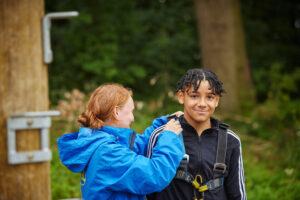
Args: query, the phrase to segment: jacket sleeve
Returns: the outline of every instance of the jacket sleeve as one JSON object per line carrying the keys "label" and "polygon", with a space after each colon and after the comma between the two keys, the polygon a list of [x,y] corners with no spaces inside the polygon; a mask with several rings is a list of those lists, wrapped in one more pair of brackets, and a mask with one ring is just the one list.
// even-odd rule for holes
{"label": "jacket sleeve", "polygon": [[152,158],[150,159],[141,155],[137,155],[136,153],[121,145],[111,142],[100,147],[95,153],[97,156],[97,168],[95,172],[96,176],[95,185],[101,185],[111,191],[120,192],[128,192],[136,194],[143,195],[155,192],[160,191],[168,185],[174,177],[176,172],[177,167],[178,167],[183,155],[182,148],[183,143],[175,133],[168,131],[163,131],[160,136],[157,144],[153,152]]}
{"label": "jacket sleeve", "polygon": [[152,123],[152,126],[150,126],[141,134],[137,134],[136,137],[134,146],[133,150],[139,154],[144,155],[146,155],[147,151],[148,142],[152,132],[157,128],[167,123],[168,122],[166,116],[162,116],[162,117],[154,119]]}
{"label": "jacket sleeve", "polygon": [[244,173],[242,155],[241,145],[240,140],[237,143],[236,147],[232,150],[232,152],[230,160],[229,172],[227,177],[224,182],[225,186],[225,190],[227,194],[228,199],[235,200],[245,200],[247,199],[246,195],[244,177]]}

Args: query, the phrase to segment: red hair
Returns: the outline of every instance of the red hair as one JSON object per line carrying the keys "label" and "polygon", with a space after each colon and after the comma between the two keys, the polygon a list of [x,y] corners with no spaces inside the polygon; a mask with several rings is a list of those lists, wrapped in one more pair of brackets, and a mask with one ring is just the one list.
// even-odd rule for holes
{"label": "red hair", "polygon": [[78,118],[78,122],[79,122],[85,127],[96,128],[100,129],[104,125],[104,121],[109,119],[116,120],[116,117],[114,113],[114,108],[117,106],[123,107],[131,95],[131,91],[119,84],[104,84],[100,86],[96,89],[92,93],[88,103],[87,104],[87,110],[81,114]]}

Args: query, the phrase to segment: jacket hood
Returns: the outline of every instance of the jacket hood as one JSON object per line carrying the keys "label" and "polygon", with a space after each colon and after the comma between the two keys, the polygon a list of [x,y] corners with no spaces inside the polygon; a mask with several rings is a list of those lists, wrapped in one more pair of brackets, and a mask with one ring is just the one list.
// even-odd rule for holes
{"label": "jacket hood", "polygon": [[79,132],[66,134],[60,137],[57,141],[59,153],[60,158],[63,164],[70,170],[77,173],[84,170],[93,154],[102,143],[108,140],[118,141],[123,144],[129,145],[128,141],[129,141],[134,130],[130,129],[121,128],[105,126],[100,129],[100,130],[96,129],[92,129],[83,127],[80,127]]}

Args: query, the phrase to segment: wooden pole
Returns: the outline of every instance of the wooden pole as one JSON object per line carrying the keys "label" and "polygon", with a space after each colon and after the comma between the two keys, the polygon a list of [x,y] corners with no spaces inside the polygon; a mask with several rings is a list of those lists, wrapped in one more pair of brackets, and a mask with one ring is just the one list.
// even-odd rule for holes
{"label": "wooden pole", "polygon": [[[27,164],[9,165],[7,157],[7,131],[6,122],[8,117],[13,113],[36,111],[47,111],[49,102],[48,97],[48,77],[47,66],[43,63],[42,48],[42,18],[44,15],[44,4],[43,0],[1,0],[0,3],[0,200],[44,200],[51,199],[49,170],[50,166],[50,162],[44,162]],[[17,151],[39,150],[40,146],[40,138],[37,130],[28,130],[26,131],[18,131],[16,140]]]}
{"label": "wooden pole", "polygon": [[254,95],[250,73],[250,69],[246,52],[243,29],[242,24],[240,10],[239,0],[213,0],[209,1],[205,0],[194,0],[199,36],[199,42],[201,49],[203,67],[211,70],[217,74],[219,78],[223,81],[226,92],[221,101],[221,109],[225,111],[234,112],[240,111],[242,103],[245,101],[254,101]]}

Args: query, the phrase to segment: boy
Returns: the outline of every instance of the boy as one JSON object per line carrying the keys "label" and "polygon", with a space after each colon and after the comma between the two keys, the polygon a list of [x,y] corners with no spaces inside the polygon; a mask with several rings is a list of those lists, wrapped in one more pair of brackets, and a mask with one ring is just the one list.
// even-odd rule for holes
{"label": "boy", "polygon": [[238,136],[229,129],[227,125],[212,117],[211,117],[215,110],[224,91],[222,87],[222,83],[213,72],[202,69],[192,69],[187,71],[185,75],[178,82],[176,91],[179,103],[184,105],[184,115],[178,118],[183,129],[182,134],[184,142],[186,154],[189,156],[185,164],[182,162],[175,177],[167,188],[158,193],[155,193],[148,196],[148,200],[189,200],[193,199],[228,200],[233,200],[237,199],[242,200],[246,200],[243,165],[240,140]]}

